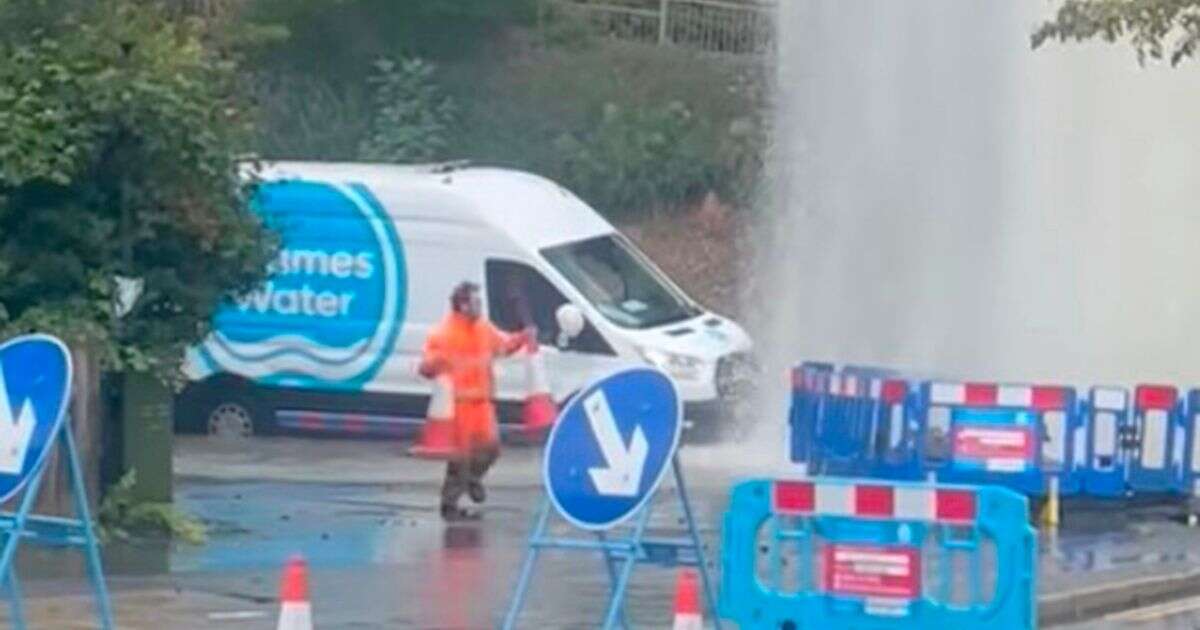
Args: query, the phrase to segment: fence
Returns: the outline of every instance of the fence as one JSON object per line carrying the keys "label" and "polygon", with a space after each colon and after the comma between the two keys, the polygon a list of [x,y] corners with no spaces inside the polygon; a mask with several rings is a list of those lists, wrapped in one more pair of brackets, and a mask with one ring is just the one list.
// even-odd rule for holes
{"label": "fence", "polygon": [[717,53],[734,54],[763,54],[773,51],[775,43],[775,5],[717,0],[643,0],[633,4],[613,4],[583,0],[551,0],[551,5],[587,20],[597,32],[618,38],[662,45],[671,44]]}
{"label": "fence", "polygon": [[1028,523],[1028,500],[1007,488],[892,482],[755,479],[739,483],[733,490],[722,533],[721,616],[735,621],[743,628],[853,628],[857,630],[920,629],[1029,630],[1035,629],[1037,540]]}
{"label": "fence", "polygon": [[931,478],[941,482],[1002,485],[1033,497],[1045,496],[1055,482],[1061,495],[1115,499],[1151,495],[1176,498],[1191,511],[1200,497],[1200,387],[1185,392],[1168,385],[1139,385],[1131,392],[1120,387],[1094,387],[1080,397],[1074,387],[907,379],[893,373],[849,367],[839,369],[829,363],[804,363],[792,373],[793,397],[790,415],[792,461],[805,464],[809,473],[833,476],[858,476],[910,481]]}

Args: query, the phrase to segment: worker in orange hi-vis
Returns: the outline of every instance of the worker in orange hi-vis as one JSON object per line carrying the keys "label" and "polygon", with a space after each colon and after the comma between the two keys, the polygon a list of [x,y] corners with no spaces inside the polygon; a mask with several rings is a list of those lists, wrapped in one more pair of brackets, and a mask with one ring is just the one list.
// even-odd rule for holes
{"label": "worker in orange hi-vis", "polygon": [[425,378],[433,378],[446,373],[453,383],[454,415],[453,421],[456,456],[449,461],[441,494],[441,514],[446,521],[478,518],[480,513],[459,508],[458,501],[465,492],[477,504],[486,501],[486,492],[482,483],[483,477],[499,456],[499,434],[493,401],[493,362],[495,358],[507,356],[534,342],[535,334],[532,329],[510,335],[501,332],[482,315],[482,304],[478,284],[463,282],[456,287],[451,296],[451,311],[442,323],[432,331],[426,341],[420,371]]}

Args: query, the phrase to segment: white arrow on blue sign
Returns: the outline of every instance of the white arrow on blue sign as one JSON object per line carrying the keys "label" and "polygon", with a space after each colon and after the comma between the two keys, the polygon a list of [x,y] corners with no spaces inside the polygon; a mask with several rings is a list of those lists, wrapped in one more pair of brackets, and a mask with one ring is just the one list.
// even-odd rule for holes
{"label": "white arrow on blue sign", "polygon": [[46,335],[29,335],[12,339],[0,345],[0,503],[8,501],[31,479],[42,464],[65,417],[70,395],[72,368],[70,354],[62,341]]}
{"label": "white arrow on blue sign", "polygon": [[561,413],[548,439],[543,466],[544,483],[551,502],[562,516],[577,527],[590,530],[609,529],[636,513],[653,494],[670,466],[678,445],[682,426],[681,401],[673,381],[661,371],[648,368],[634,368],[615,373],[589,386],[573,397]]}

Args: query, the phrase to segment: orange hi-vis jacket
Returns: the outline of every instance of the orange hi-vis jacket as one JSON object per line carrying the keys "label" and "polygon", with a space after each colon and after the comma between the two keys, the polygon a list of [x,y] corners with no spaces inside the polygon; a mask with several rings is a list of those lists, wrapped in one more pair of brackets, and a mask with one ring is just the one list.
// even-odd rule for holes
{"label": "orange hi-vis jacket", "polygon": [[452,311],[429,335],[424,346],[423,364],[437,366],[451,377],[455,401],[454,424],[455,443],[461,453],[468,454],[481,447],[498,444],[499,436],[492,399],[494,392],[492,362],[498,356],[506,356],[518,350],[527,341],[523,335],[507,335],[498,330],[487,320],[481,317],[473,320]]}

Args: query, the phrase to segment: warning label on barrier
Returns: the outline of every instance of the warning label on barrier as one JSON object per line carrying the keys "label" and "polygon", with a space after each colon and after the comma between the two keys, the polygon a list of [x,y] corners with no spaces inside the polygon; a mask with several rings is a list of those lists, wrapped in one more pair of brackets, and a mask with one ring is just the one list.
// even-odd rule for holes
{"label": "warning label on barrier", "polygon": [[903,546],[875,546],[831,544],[823,548],[824,571],[823,578],[824,590],[830,594],[893,600],[914,600],[921,594],[921,576],[919,548]]}
{"label": "warning label on barrier", "polygon": [[1033,458],[1035,452],[1031,431],[1024,427],[1002,428],[991,426],[961,426],[956,428],[954,435],[954,458],[957,463],[973,464],[980,465],[988,470],[1001,471],[1022,471]]}

